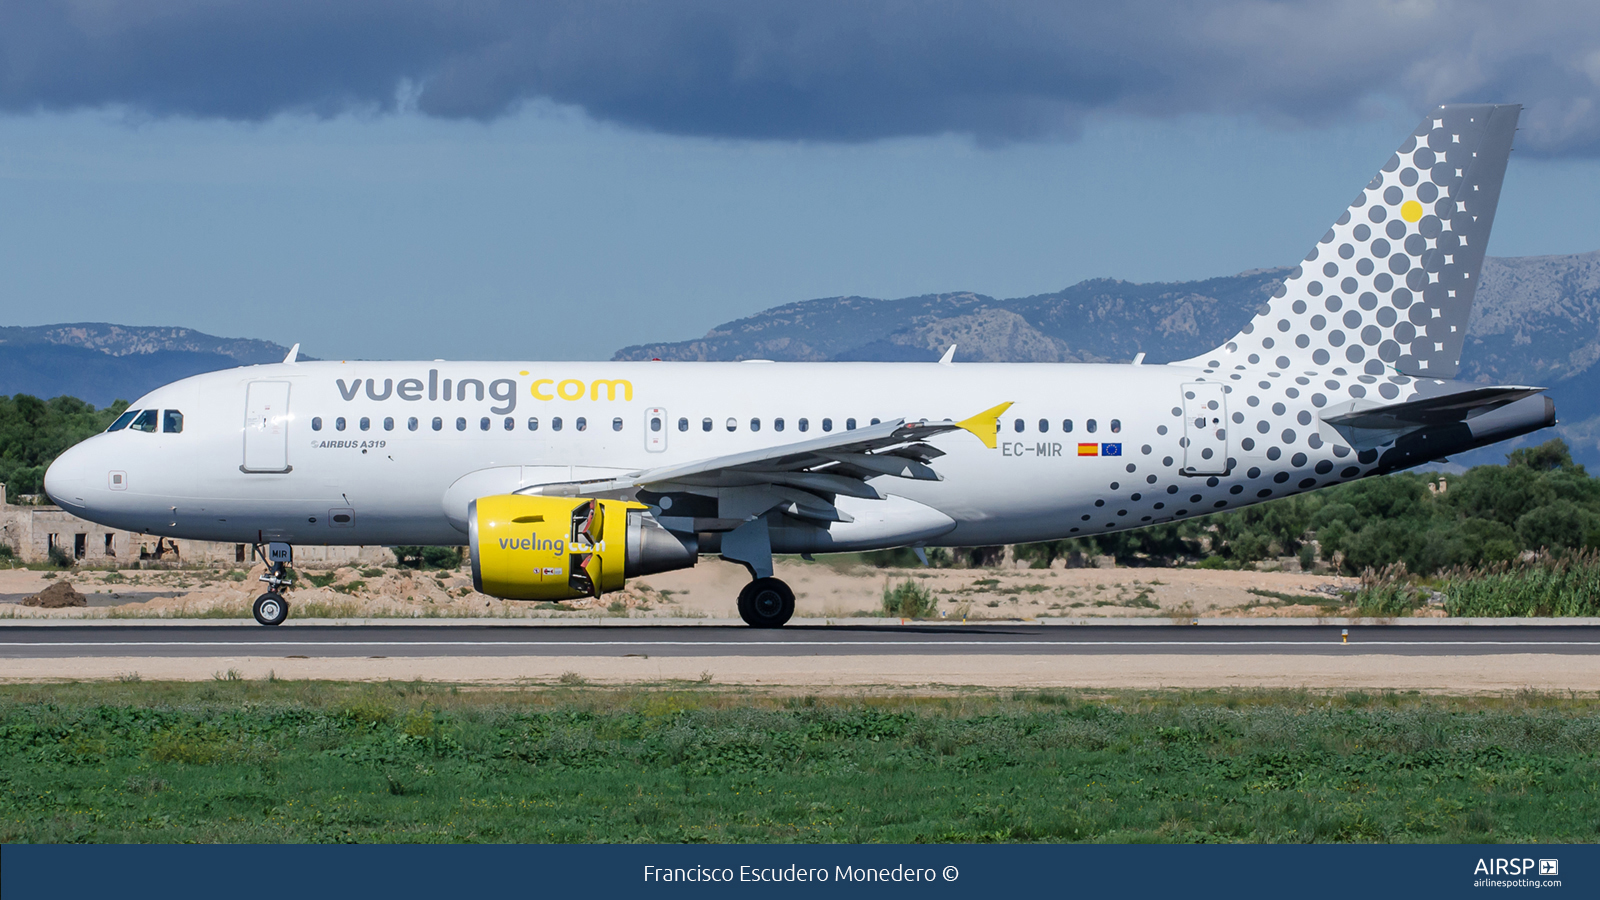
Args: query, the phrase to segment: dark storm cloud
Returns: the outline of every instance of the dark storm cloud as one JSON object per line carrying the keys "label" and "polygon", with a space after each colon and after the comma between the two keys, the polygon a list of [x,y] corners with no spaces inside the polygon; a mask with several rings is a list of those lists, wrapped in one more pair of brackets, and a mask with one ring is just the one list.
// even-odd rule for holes
{"label": "dark storm cloud", "polygon": [[496,2],[492,0],[271,0],[249,3],[221,0],[0,0],[0,109],[13,112],[116,106],[151,115],[252,120],[289,112],[329,115],[410,107],[433,117],[493,119],[537,99],[578,106],[595,118],[660,132],[737,138],[851,141],[952,131],[994,142],[1071,134],[1089,112],[1162,116],[1196,113],[1244,114],[1289,122],[1326,122],[1373,98],[1397,98],[1417,108],[1454,100],[1522,102],[1528,106],[1518,146],[1545,154],[1600,155],[1600,16],[1585,2],[1268,2],[1249,0],[1186,3],[885,0],[617,2]]}

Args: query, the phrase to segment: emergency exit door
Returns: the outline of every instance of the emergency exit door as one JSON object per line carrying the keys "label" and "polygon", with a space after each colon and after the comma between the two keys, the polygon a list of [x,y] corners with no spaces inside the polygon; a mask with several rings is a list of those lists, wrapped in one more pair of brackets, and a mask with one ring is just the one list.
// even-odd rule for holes
{"label": "emergency exit door", "polygon": [[1182,384],[1183,397],[1185,448],[1184,474],[1225,474],[1228,469],[1228,445],[1226,399],[1225,387],[1221,384],[1208,382],[1196,382]]}
{"label": "emergency exit door", "polygon": [[668,423],[666,412],[663,408],[653,408],[645,410],[645,427],[646,449],[651,452],[661,452],[666,450],[667,444]]}
{"label": "emergency exit door", "polygon": [[287,459],[289,382],[257,381],[248,383],[242,470],[248,472],[279,473],[290,471]]}

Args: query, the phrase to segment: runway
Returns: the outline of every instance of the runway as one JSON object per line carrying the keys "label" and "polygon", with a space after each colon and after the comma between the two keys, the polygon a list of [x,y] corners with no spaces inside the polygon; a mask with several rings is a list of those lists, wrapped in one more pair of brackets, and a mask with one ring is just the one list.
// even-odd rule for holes
{"label": "runway", "polygon": [[1369,655],[1439,657],[1521,654],[1600,656],[1600,626],[1322,626],[1057,626],[1023,625],[794,627],[772,630],[717,626],[690,628],[664,626],[612,627],[361,625],[271,628],[193,625],[174,627],[99,624],[92,626],[0,626],[0,659],[245,657],[299,659],[370,658],[611,657],[874,657],[1159,655],[1210,656],[1267,655],[1348,657]]}

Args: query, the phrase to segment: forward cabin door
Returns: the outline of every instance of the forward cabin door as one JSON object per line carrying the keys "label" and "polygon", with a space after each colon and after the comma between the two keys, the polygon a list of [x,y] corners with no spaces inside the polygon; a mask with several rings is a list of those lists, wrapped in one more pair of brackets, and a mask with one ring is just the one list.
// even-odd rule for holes
{"label": "forward cabin door", "polygon": [[255,381],[248,384],[244,434],[243,462],[241,469],[246,472],[280,473],[290,471],[287,459],[289,382]]}
{"label": "forward cabin door", "polygon": [[1226,396],[1223,384],[1208,382],[1194,382],[1182,384],[1183,395],[1185,450],[1184,473],[1201,475],[1224,474],[1228,471],[1228,447]]}

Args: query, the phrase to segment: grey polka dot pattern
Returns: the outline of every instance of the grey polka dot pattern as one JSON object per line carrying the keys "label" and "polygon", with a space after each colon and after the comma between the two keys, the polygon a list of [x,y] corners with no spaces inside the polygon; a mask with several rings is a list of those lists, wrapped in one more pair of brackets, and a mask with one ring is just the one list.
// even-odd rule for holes
{"label": "grey polka dot pattern", "polygon": [[1411,135],[1238,336],[1208,354],[1171,365],[1191,367],[1173,399],[1183,405],[1157,407],[1149,421],[1124,420],[1127,458],[1073,512],[1073,534],[1103,533],[1220,512],[1393,470],[1420,450],[1399,447],[1393,432],[1358,434],[1351,417],[1359,411],[1420,399],[1451,396],[1464,388],[1449,380],[1455,373],[1519,107],[1453,106],[1439,108]]}
{"label": "grey polka dot pattern", "polygon": [[1328,364],[1355,364],[1365,374],[1449,379],[1457,373],[1467,323],[1520,106],[1450,105],[1432,111],[1277,290],[1272,299],[1240,333],[1220,348],[1183,364],[1268,366],[1282,371],[1325,368]]}

